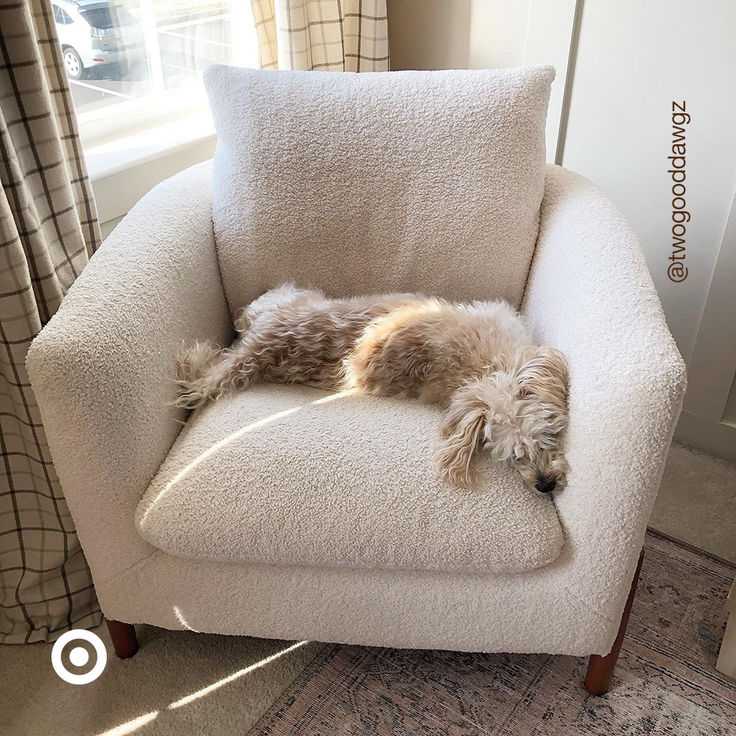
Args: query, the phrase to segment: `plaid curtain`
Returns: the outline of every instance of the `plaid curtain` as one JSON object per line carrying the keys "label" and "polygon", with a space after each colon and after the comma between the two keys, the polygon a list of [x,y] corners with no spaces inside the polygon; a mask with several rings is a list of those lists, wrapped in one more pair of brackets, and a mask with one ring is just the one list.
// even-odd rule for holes
{"label": "plaid curtain", "polygon": [[261,68],[270,69],[318,70],[364,72],[389,70],[389,57],[386,0],[250,0],[257,33]]}
{"label": "plaid curtain", "polygon": [[51,462],[41,421],[24,365],[29,343],[56,311],[60,301],[100,241],[95,205],[84,164],[69,85],[64,71],[50,4],[45,0],[0,0],[0,176],[3,185],[0,200],[0,541],[0,642],[21,643],[54,639],[68,628],[93,626],[102,622],[91,578]]}

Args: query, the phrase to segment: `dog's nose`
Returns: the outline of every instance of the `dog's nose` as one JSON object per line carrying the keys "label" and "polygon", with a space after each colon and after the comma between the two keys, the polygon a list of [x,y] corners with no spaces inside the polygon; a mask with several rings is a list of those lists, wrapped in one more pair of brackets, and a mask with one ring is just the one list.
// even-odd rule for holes
{"label": "dog's nose", "polygon": [[556,481],[552,478],[542,478],[537,481],[536,486],[537,490],[542,493],[547,493],[551,492],[555,489],[556,485]]}

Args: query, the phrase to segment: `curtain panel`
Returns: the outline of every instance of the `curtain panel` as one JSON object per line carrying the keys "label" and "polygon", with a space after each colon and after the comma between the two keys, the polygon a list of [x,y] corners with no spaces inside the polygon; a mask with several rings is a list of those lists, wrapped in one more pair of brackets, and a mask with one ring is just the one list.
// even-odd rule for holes
{"label": "curtain panel", "polygon": [[250,0],[258,39],[260,64],[263,69],[321,70],[363,72],[389,70],[389,55],[386,0]]}
{"label": "curtain panel", "polygon": [[30,342],[56,311],[61,300],[101,240],[96,209],[83,158],[71,94],[61,57],[49,0],[0,1],[0,176],[2,183],[0,202],[0,455],[0,642],[19,643],[53,640],[69,628],[95,626],[102,621],[88,568],[52,464],[36,403],[25,371],[25,358]]}

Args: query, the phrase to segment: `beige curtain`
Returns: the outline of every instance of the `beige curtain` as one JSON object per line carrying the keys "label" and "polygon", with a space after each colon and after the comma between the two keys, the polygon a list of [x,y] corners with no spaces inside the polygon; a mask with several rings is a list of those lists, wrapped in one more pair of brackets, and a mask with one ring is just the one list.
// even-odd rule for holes
{"label": "beige curtain", "polygon": [[21,643],[53,639],[68,628],[97,625],[101,620],[89,572],[51,462],[41,421],[24,365],[29,343],[56,311],[60,301],[100,241],[95,206],[85,168],[69,86],[60,55],[49,0],[0,1],[0,177],[2,181],[0,209],[0,642]]}
{"label": "beige curtain", "polygon": [[251,0],[252,10],[257,32],[261,68],[268,69],[320,70],[364,72],[389,70],[389,57],[386,0]]}

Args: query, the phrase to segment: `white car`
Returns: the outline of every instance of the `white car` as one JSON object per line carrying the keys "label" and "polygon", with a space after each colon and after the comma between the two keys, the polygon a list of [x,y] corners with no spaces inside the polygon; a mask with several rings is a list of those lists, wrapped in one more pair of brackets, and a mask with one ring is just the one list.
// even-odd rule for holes
{"label": "white car", "polygon": [[139,23],[123,6],[109,0],[53,0],[52,6],[66,71],[70,79],[79,79],[89,67],[115,63],[130,64],[144,55],[143,33]]}

